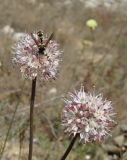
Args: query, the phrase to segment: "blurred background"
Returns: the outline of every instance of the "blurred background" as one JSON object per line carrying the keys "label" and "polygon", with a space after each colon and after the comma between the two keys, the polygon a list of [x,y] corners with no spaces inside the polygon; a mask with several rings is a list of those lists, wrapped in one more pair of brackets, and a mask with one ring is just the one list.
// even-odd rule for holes
{"label": "blurred background", "polygon": [[[82,82],[88,92],[94,90],[98,93],[103,93],[104,97],[105,97],[112,101],[114,108],[117,113],[116,118],[118,124],[112,132],[113,136],[108,138],[101,144],[92,144],[84,145],[77,141],[67,160],[127,160],[127,73],[127,0],[41,0],[0,0],[0,153],[2,156],[1,160],[27,160],[28,153],[29,127],[29,103],[31,87],[31,81],[23,79],[19,70],[19,68],[13,66],[11,61],[12,57],[12,47],[16,41],[20,38],[23,32],[28,32],[42,30],[49,35],[53,32],[55,33],[54,39],[60,44],[60,48],[63,52],[61,65],[57,81],[49,82],[42,86],[41,82],[38,79],[37,87],[34,118],[34,143],[33,160],[59,160],[70,142],[70,137],[64,134],[63,128],[61,125],[61,113],[64,106],[63,96],[66,97],[68,92],[72,91],[73,93],[74,88],[79,89]],[[98,24],[95,29],[92,29],[85,24],[90,19],[94,19]]]}

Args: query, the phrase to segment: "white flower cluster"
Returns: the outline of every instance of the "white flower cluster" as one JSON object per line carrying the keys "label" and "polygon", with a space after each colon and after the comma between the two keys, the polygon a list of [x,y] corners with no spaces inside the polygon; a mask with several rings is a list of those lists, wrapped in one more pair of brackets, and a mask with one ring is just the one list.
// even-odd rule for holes
{"label": "white flower cluster", "polygon": [[[39,53],[39,48],[35,42],[31,35],[27,34],[23,34],[25,35],[17,42],[13,48],[13,52],[14,56],[13,58],[13,62],[19,66],[20,68],[21,73],[27,78],[32,80],[39,75],[41,80],[44,81],[52,79],[55,79],[57,71],[58,71],[59,63],[60,59],[59,58],[62,52],[57,48],[59,48],[57,43],[53,40],[50,40],[47,46],[46,47],[43,55]],[[33,35],[39,45],[41,44],[40,40],[37,34],[37,33],[34,32]],[[43,43],[45,44],[48,39],[45,35]]]}
{"label": "white flower cluster", "polygon": [[113,119],[112,121],[112,118],[114,115],[113,109],[110,101],[104,100],[103,99],[101,95],[97,95],[97,96],[93,93],[94,94],[87,93],[85,92],[83,87],[82,86],[79,92],[75,92],[75,94],[70,94],[71,97],[70,100],[66,100],[66,104],[63,110],[62,119],[62,124],[63,124],[65,128],[65,132],[69,132],[71,134],[76,135],[78,132],[83,143],[86,143],[90,141],[100,141],[104,139],[106,135],[109,135],[110,130],[114,123],[115,123]]}

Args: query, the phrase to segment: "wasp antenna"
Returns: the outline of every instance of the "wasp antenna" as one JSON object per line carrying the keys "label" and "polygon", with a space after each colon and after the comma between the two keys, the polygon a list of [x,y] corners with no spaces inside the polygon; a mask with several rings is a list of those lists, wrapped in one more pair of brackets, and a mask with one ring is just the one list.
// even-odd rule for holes
{"label": "wasp antenna", "polygon": [[33,34],[32,32],[31,35],[31,36],[34,41],[39,48],[39,46],[38,41],[36,39]]}
{"label": "wasp antenna", "polygon": [[48,44],[51,39],[53,38],[54,34],[53,32],[48,39],[45,44],[45,46],[46,48]]}

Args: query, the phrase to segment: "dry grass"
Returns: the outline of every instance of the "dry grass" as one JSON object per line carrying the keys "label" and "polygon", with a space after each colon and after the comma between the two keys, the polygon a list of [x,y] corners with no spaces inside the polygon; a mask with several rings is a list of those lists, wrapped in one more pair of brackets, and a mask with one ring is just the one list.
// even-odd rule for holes
{"label": "dry grass", "polygon": [[[10,25],[14,28],[16,32],[20,32],[37,30],[41,28],[49,34],[53,31],[55,34],[55,39],[60,42],[60,46],[64,52],[60,72],[56,81],[45,85],[42,88],[39,81],[38,83],[37,90],[36,103],[39,104],[35,111],[35,139],[37,139],[34,153],[35,159],[55,160],[59,158],[65,149],[68,143],[68,139],[64,134],[60,124],[61,112],[63,105],[63,101],[61,96],[66,95],[68,91],[73,90],[74,87],[79,87],[80,83],[84,83],[87,90],[92,90],[93,86],[111,100],[112,100],[117,113],[117,118],[120,122],[125,121],[127,108],[126,106],[127,102],[126,98],[127,88],[127,78],[126,74],[127,66],[126,59],[127,61],[127,26],[126,28],[127,20],[127,16],[119,12],[114,12],[102,7],[104,6],[94,9],[85,9],[83,5],[74,0],[72,5],[64,5],[64,1],[39,0],[34,2],[29,0],[3,0],[0,5],[0,27],[2,28],[6,25]],[[19,130],[24,128],[24,124],[27,125],[27,120],[29,113],[29,101],[31,82],[26,80],[24,90],[21,91],[24,80],[22,79],[18,69],[13,68],[11,61],[12,54],[11,53],[11,48],[14,42],[11,36],[0,33],[0,61],[2,65],[0,68],[0,124],[1,129],[0,134],[1,144],[3,141],[17,101],[20,101],[13,127],[10,134],[5,154],[4,157],[11,157],[10,159],[17,159],[19,151],[19,136],[21,136]],[[85,153],[90,153],[93,157],[96,149],[95,146],[91,145],[87,147],[78,145],[77,143],[78,149],[74,149],[73,153],[70,155],[69,160],[84,160]],[[96,19],[98,23],[98,28],[95,30],[94,35],[95,40],[93,42],[90,30],[85,25],[85,21],[91,17]],[[24,147],[22,153],[23,160],[27,159],[27,152],[28,148],[26,141],[28,141],[28,130],[26,129],[24,133],[24,138],[22,139]],[[56,94],[51,94],[50,89],[55,87],[57,91]],[[21,92],[20,100],[16,97],[19,92]],[[10,148],[9,146],[14,146],[14,149]],[[90,45],[86,44],[90,40]],[[50,117],[47,120],[46,117]],[[57,137],[54,136],[54,132]]]}

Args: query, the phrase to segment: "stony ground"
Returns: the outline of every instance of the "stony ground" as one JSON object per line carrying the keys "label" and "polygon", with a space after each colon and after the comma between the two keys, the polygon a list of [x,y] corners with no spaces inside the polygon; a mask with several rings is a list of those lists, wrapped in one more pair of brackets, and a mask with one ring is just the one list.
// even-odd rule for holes
{"label": "stony ground", "polygon": [[[116,117],[117,125],[113,132],[113,136],[109,138],[102,144],[94,144],[82,145],[78,141],[68,159],[73,160],[127,160],[127,118],[126,114],[127,110],[127,100],[126,96],[127,92],[127,62],[126,64],[127,56],[127,17],[126,13],[127,7],[127,3],[125,0],[119,1],[115,1],[75,0],[11,0],[13,1],[5,0],[0,0],[0,83],[0,146],[3,146],[4,140],[14,112],[16,107],[17,107],[15,118],[9,136],[3,156],[2,160],[16,160],[19,158],[23,160],[27,159],[28,147],[28,127],[29,105],[29,101],[31,82],[22,78],[18,69],[13,67],[11,60],[12,56],[11,52],[11,48],[16,40],[18,39],[23,32],[29,32],[42,29],[49,35],[53,31],[55,35],[55,39],[60,43],[60,47],[64,53],[62,59],[59,75],[56,81],[45,84],[44,87],[38,80],[37,88],[35,118],[34,122],[35,126],[34,151],[34,160],[58,160],[62,153],[63,153],[69,142],[69,137],[63,133],[63,129],[61,125],[61,113],[64,103],[62,97],[67,95],[68,91],[73,91],[74,88],[79,88],[81,83],[84,84],[86,90],[90,91],[94,89],[98,92],[102,92],[108,99],[112,100],[114,108],[117,113]],[[91,30],[85,25],[86,21],[91,18],[93,18],[98,22],[98,26],[92,34]]]}

